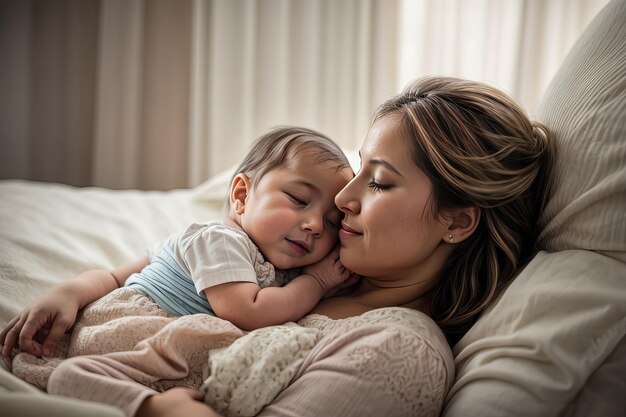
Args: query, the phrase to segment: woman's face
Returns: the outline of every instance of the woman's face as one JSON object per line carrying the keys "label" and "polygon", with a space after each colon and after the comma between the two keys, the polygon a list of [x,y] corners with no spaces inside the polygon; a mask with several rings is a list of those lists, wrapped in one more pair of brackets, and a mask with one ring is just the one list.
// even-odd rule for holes
{"label": "woman's face", "polygon": [[444,263],[450,249],[442,241],[447,235],[447,226],[444,219],[433,219],[430,206],[431,182],[411,159],[409,145],[401,138],[400,115],[390,114],[376,121],[369,131],[360,151],[361,167],[357,175],[335,198],[335,203],[345,215],[340,232],[341,246],[341,261],[349,269],[364,276],[377,278],[381,284],[399,285],[434,279]]}

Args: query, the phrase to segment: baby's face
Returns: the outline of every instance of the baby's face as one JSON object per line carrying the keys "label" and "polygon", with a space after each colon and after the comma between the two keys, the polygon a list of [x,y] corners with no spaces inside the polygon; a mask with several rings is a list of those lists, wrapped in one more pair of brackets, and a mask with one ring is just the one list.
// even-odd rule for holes
{"label": "baby's face", "polygon": [[301,151],[296,158],[291,159],[281,166],[266,173],[249,193],[246,199],[244,211],[241,216],[241,226],[268,260],[278,269],[290,269],[314,263],[325,257],[337,243],[342,214],[334,204],[335,195],[354,177],[350,167],[337,171],[335,162],[317,163],[313,154],[308,151]]}

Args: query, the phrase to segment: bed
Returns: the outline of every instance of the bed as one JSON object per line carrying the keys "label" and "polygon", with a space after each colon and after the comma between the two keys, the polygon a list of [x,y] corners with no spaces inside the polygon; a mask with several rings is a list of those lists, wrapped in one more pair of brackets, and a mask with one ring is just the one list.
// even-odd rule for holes
{"label": "bed", "polygon": [[[533,115],[546,124],[556,135],[558,146],[555,189],[542,218],[544,226],[537,243],[539,252],[476,324],[454,348],[456,375],[443,411],[443,416],[626,416],[626,203],[626,25],[626,0],[612,0],[587,28],[562,65]],[[84,270],[96,267],[109,268],[143,255],[144,250],[192,222],[219,219],[230,170],[226,170],[193,189],[162,192],[69,187],[64,185],[17,180],[0,180],[0,323],[1,327],[39,294]],[[122,416],[120,411],[109,406],[49,395],[14,377],[3,364],[0,374],[0,414],[5,415]]]}

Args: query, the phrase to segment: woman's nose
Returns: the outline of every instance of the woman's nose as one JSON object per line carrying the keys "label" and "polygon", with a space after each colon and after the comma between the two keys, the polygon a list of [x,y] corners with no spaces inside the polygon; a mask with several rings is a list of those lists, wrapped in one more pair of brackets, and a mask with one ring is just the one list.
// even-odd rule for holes
{"label": "woman's nose", "polygon": [[355,196],[355,182],[356,176],[335,196],[335,204],[343,213],[358,214],[360,211],[360,204],[358,200]]}

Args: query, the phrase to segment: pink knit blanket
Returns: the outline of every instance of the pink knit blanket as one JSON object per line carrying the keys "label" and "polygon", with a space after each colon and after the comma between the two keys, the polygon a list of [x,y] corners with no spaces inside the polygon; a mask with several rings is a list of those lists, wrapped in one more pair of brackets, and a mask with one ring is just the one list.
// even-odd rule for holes
{"label": "pink knit blanket", "polygon": [[[114,352],[140,350],[149,345],[181,356],[179,380],[172,380],[171,370],[163,370],[163,375],[168,374],[169,380],[145,381],[147,385],[158,391],[162,391],[174,385],[179,386],[200,387],[203,381],[202,370],[207,361],[208,353],[211,349],[226,347],[245,333],[230,323],[219,318],[203,314],[180,317],[172,316],[142,294],[127,288],[120,288],[88,306],[79,314],[77,321],[71,332],[66,333],[52,356],[44,358],[39,358],[27,353],[19,352],[12,360],[12,373],[22,379],[46,391],[48,379],[53,370],[64,360],[69,357],[87,355],[97,355]],[[198,343],[187,343],[192,338]],[[159,374],[159,370],[155,370],[155,374]]]}

